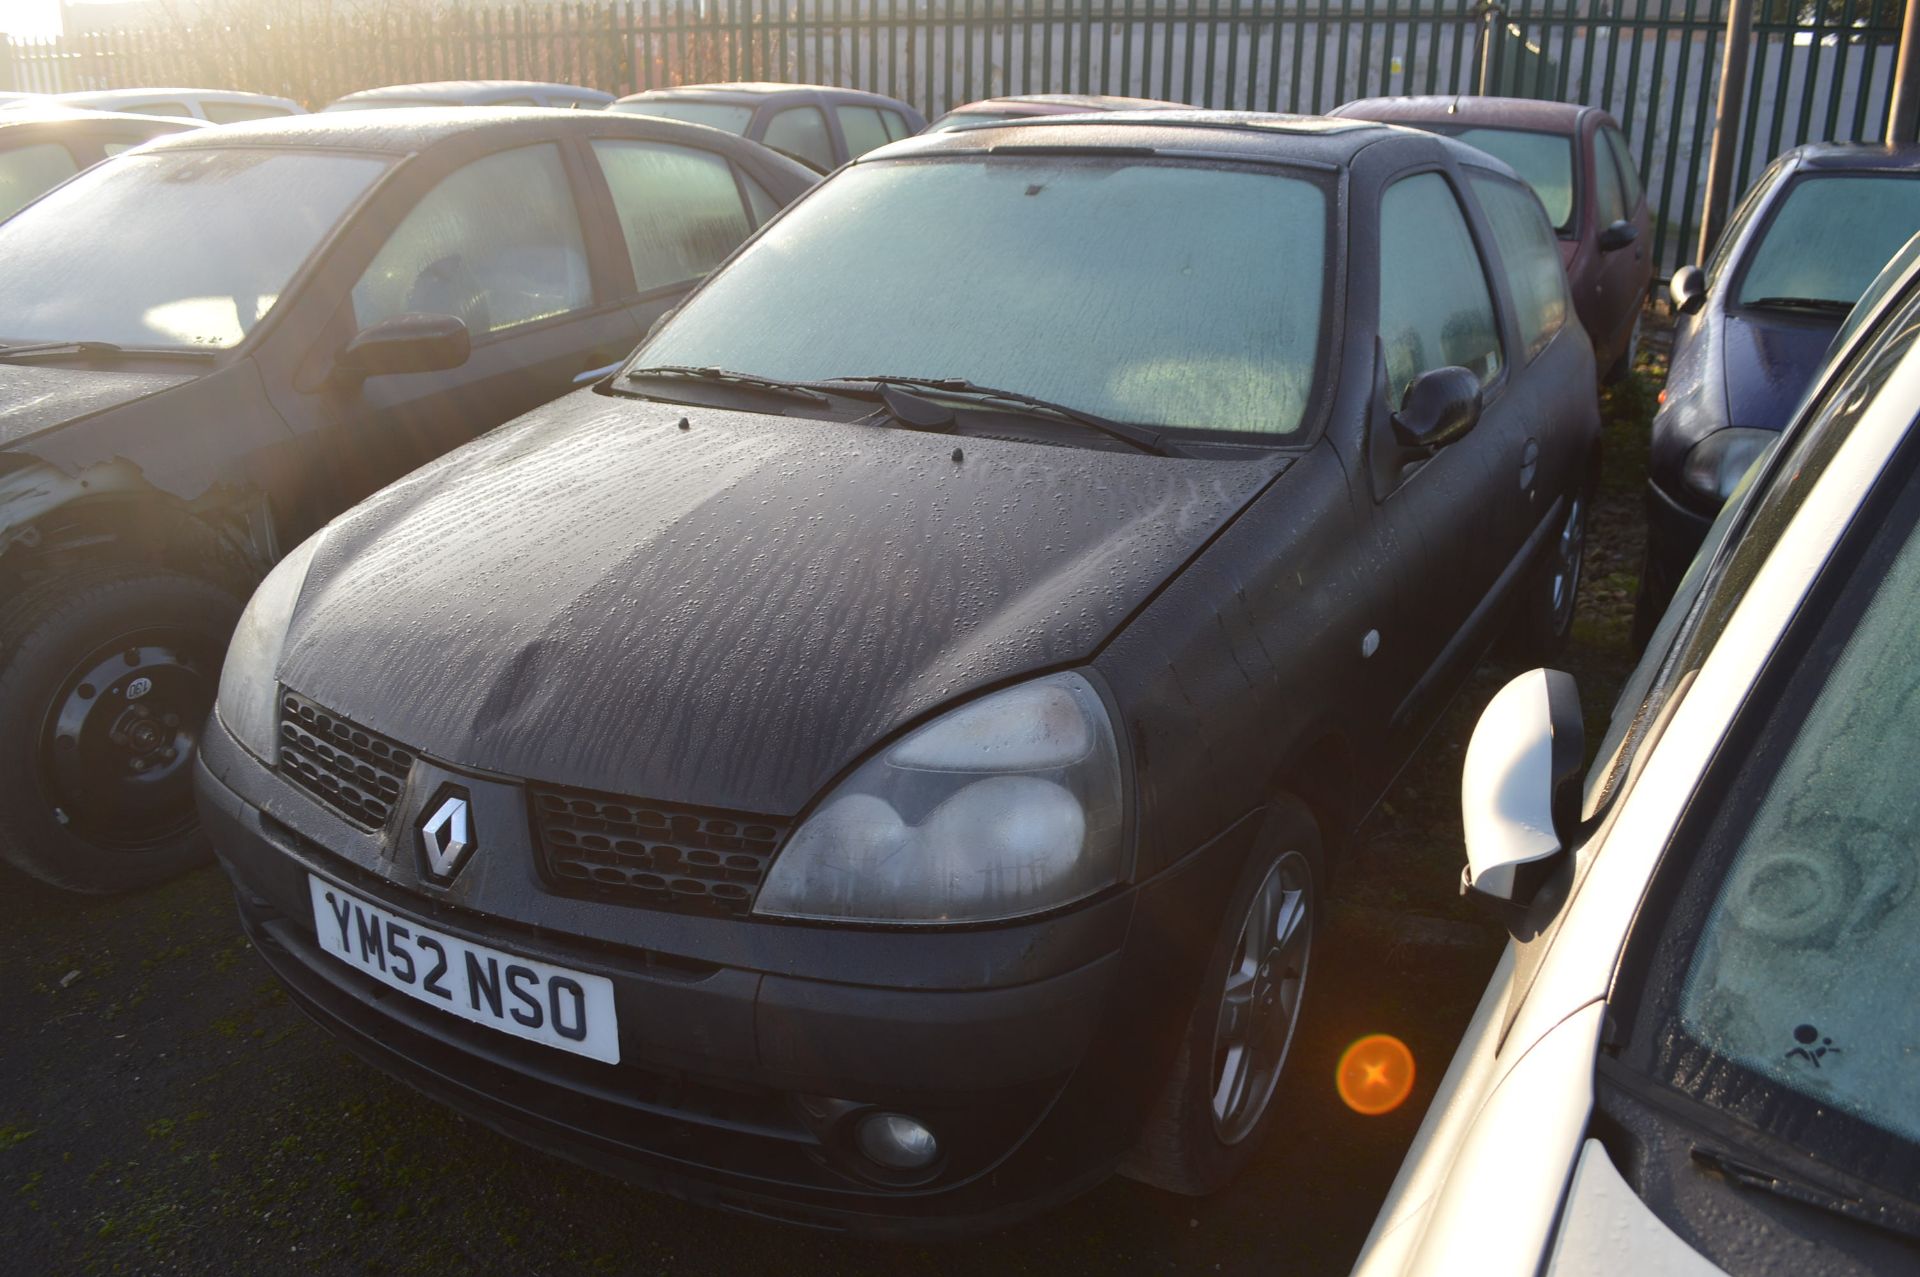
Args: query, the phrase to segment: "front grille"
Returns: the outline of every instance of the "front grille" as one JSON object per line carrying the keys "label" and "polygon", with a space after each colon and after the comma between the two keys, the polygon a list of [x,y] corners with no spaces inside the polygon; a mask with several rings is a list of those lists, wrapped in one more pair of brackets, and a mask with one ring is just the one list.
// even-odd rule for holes
{"label": "front grille", "polygon": [[403,790],[413,756],[408,749],[337,716],[293,692],[284,691],[281,700],[279,769],[354,823],[371,829],[383,826]]}
{"label": "front grille", "polygon": [[787,832],[787,824],[764,817],[680,807],[533,786],[529,790],[539,851],[550,876],[558,883],[656,907],[683,907],[737,914],[749,910],[772,857]]}

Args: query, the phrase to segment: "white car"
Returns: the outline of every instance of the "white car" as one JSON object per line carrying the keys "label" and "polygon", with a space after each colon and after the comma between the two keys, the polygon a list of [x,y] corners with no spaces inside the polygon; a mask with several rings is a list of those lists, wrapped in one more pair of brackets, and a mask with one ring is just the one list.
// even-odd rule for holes
{"label": "white car", "polygon": [[1469,747],[1463,778],[1468,890],[1502,913],[1513,936],[1360,1255],[1356,1274],[1522,1275],[1920,1272],[1920,698],[1920,235],[1863,298],[1794,422],[1721,515],[1623,692],[1584,784],[1578,702],[1569,676],[1537,669],[1513,681],[1488,705]]}
{"label": "white car", "polygon": [[127,89],[69,92],[35,99],[41,103],[71,108],[204,120],[217,125],[262,119],[279,119],[305,113],[305,109],[291,99],[242,91],[182,88]]}

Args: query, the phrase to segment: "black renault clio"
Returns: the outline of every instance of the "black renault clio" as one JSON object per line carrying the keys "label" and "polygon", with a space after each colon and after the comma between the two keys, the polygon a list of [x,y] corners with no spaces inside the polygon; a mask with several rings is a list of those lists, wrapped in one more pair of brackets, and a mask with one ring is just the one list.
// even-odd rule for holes
{"label": "black renault clio", "polygon": [[1063,1200],[1119,1168],[1187,1193],[1224,1185],[1261,1136],[1309,980],[1316,912],[1342,846],[1485,645],[1504,629],[1549,650],[1569,628],[1598,436],[1592,352],[1569,308],[1553,234],[1535,196],[1496,161],[1434,135],[1350,122],[1190,113],[988,127],[896,143],[844,169],[742,248],[610,378],[500,429],[363,502],[289,555],[252,600],[231,650],[199,765],[201,805],[257,947],[302,1005],[376,1064],[527,1142],[702,1201],[779,1218],[877,1233],[978,1228]]}

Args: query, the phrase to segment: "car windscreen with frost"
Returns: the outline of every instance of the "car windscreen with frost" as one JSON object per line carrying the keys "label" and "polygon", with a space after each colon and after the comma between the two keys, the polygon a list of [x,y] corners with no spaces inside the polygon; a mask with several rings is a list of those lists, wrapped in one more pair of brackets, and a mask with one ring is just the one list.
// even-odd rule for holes
{"label": "car windscreen with frost", "polygon": [[367,156],[235,149],[133,154],[102,164],[1,225],[0,343],[85,340],[132,346],[219,349],[237,344],[272,308],[286,284],[341,217],[383,173],[391,161]]}
{"label": "car windscreen with frost", "polygon": [[1710,911],[1683,985],[1678,1016],[1688,1035],[1719,1055],[1823,1105],[1839,1108],[1911,1140],[1920,1141],[1920,1001],[1911,996],[1920,976],[1920,791],[1911,783],[1912,760],[1920,754],[1920,541],[1908,540],[1855,629],[1762,798]]}
{"label": "car windscreen with frost", "polygon": [[1043,398],[1111,419],[1151,426],[1286,435],[1300,431],[1314,383],[1327,273],[1327,197],[1316,182],[1270,172],[1087,158],[997,158],[863,164],[843,171],[788,213],[696,294],[636,356],[636,366],[693,365],[803,381],[879,375],[954,378]]}
{"label": "car windscreen with frost", "polygon": [[692,100],[663,99],[617,103],[609,109],[613,111],[688,122],[714,127],[738,135],[744,135],[754,115],[754,106]]}
{"label": "car windscreen with frost", "polygon": [[66,147],[57,143],[41,143],[16,147],[0,152],[0,220],[8,218],[22,207],[76,172],[79,166]]}
{"label": "car windscreen with frost", "polygon": [[1824,302],[1850,306],[1920,225],[1920,178],[1858,174],[1803,176],[1787,193],[1748,258],[1737,295],[1740,305],[1763,305],[1774,300]]}
{"label": "car windscreen with frost", "polygon": [[1556,230],[1565,231],[1571,228],[1575,204],[1574,175],[1574,148],[1572,139],[1556,134],[1497,128],[1467,128],[1451,134],[1460,141],[1492,155],[1506,163],[1535,190]]}

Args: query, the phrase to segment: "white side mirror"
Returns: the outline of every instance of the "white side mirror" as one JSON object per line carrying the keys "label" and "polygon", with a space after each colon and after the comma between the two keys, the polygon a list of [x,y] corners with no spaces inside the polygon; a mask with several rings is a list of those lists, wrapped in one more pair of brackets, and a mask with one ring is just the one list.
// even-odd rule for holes
{"label": "white side mirror", "polygon": [[1477,723],[1466,754],[1462,784],[1463,821],[1468,857],[1461,890],[1505,905],[1526,907],[1537,890],[1547,865],[1563,848],[1555,817],[1561,787],[1579,773],[1584,753],[1583,727],[1575,679],[1565,672],[1537,669],[1512,679],[1490,702]]}

